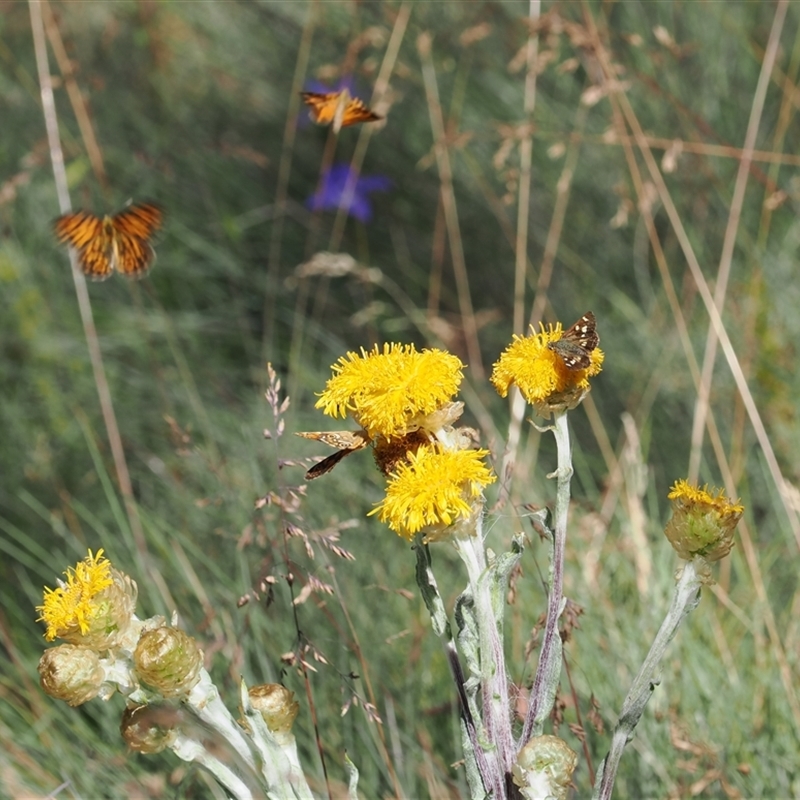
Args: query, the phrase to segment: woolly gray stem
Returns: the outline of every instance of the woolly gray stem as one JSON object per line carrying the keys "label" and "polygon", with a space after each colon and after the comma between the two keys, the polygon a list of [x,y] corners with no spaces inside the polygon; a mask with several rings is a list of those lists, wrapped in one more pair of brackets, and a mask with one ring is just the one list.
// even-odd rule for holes
{"label": "woolly gray stem", "polygon": [[572,470],[570,443],[566,412],[554,414],[554,422],[550,429],[554,433],[557,449],[557,470],[549,476],[557,478],[557,491],[554,518],[553,553],[550,574],[550,588],[545,629],[537,670],[532,689],[527,713],[519,746],[520,750],[532,736],[540,734],[544,720],[551,710],[554,699],[560,673],[562,651],[560,635],[558,629],[558,620],[563,610],[563,568]]}
{"label": "woolly gray stem", "polygon": [[431,565],[428,547],[422,542],[420,538],[414,545],[417,559],[416,568],[416,579],[424,601],[431,617],[432,627],[443,643],[460,702],[460,716],[465,728],[472,753],[464,753],[467,760],[471,755],[483,786],[483,790],[496,798],[504,798],[502,777],[498,773],[494,756],[490,759],[480,742],[476,725],[471,712],[465,685],[465,680],[451,628]]}
{"label": "woolly gray stem", "polygon": [[671,605],[647,655],[625,699],[614,731],[610,750],[599,768],[592,800],[606,800],[610,798],[622,753],[627,743],[633,736],[634,730],[655,687],[659,682],[656,673],[659,668],[667,647],[682,621],[699,603],[701,584],[694,562],[687,562],[677,582]]}
{"label": "woolly gray stem", "polygon": [[482,535],[482,517],[478,514],[474,535],[454,538],[453,542],[467,569],[470,591],[473,598],[475,614],[478,626],[482,704],[482,716],[488,740],[496,747],[499,761],[504,773],[510,773],[515,756],[509,705],[509,691],[506,671],[502,636],[495,613],[492,595],[491,577],[488,573]]}

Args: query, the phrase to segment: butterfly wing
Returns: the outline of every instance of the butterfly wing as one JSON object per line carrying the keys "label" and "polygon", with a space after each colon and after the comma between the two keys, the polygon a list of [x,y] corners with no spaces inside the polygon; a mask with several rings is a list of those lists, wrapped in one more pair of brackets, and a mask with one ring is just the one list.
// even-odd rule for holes
{"label": "butterfly wing", "polygon": [[54,223],[55,234],[60,241],[76,248],[80,266],[85,275],[94,280],[106,280],[115,269],[128,277],[141,277],[148,271],[153,262],[155,255],[149,240],[153,234],[161,225],[163,213],[159,207],[151,202],[132,206],[113,216],[99,217],[83,210],[61,216]]}
{"label": "butterfly wing", "polygon": [[112,261],[113,243],[104,220],[89,212],[79,211],[61,216],[54,221],[55,236],[63,243],[73,246],[77,251],[79,264],[84,274],[94,280],[105,280],[113,273]]}
{"label": "butterfly wing", "polygon": [[357,98],[351,98],[346,88],[338,92],[324,93],[305,92],[301,93],[303,100],[310,108],[310,115],[313,121],[320,125],[327,125],[333,123],[336,131],[341,127],[382,119],[382,117],[369,109],[363,101]]}
{"label": "butterfly wing", "polygon": [[330,446],[340,448],[334,453],[311,467],[305,474],[305,479],[310,481],[331,471],[343,458],[368,446],[371,440],[365,430],[350,431],[345,429],[344,431],[306,432],[297,432],[296,435],[309,439],[322,442]]}
{"label": "butterfly wing", "polygon": [[109,220],[113,231],[113,266],[126,277],[141,278],[150,270],[155,258],[155,253],[149,241],[156,230],[161,227],[163,213],[159,207],[151,203],[147,203],[132,206],[117,214]]}
{"label": "butterfly wing", "polygon": [[370,438],[365,430],[345,430],[341,431],[297,432],[295,433],[300,437],[316,441],[320,441],[332,447],[340,449],[357,450],[362,449],[370,443]]}
{"label": "butterfly wing", "polygon": [[335,452],[313,466],[305,473],[305,479],[309,481],[319,477],[329,472],[345,457],[357,451],[353,449],[343,449]]}
{"label": "butterfly wing", "polygon": [[301,96],[304,102],[310,107],[309,114],[314,122],[320,125],[326,125],[333,122],[342,92],[321,93],[311,92],[302,92]]}
{"label": "butterfly wing", "polygon": [[567,368],[571,370],[578,370],[587,369],[591,364],[591,353],[599,343],[599,336],[596,330],[596,320],[593,312],[588,312],[562,334],[561,339],[548,343],[548,348],[558,354]]}
{"label": "butterfly wing", "polygon": [[345,108],[341,124],[344,127],[360,123],[375,121],[384,118],[377,114],[367,107],[365,103],[357,98],[352,98]]}

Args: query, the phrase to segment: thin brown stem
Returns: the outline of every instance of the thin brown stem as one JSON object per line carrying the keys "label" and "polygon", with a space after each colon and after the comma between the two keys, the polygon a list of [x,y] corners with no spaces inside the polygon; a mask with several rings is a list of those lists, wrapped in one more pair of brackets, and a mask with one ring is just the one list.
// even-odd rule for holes
{"label": "thin brown stem", "polygon": [[434,146],[441,184],[441,192],[455,277],[469,364],[475,380],[482,380],[484,372],[477,331],[477,326],[471,298],[468,274],[461,235],[452,177],[452,172],[446,140],[444,122],[439,96],[435,68],[432,57],[432,40],[429,33],[421,33],[417,41],[417,49],[420,56],[428,106],[434,140]]}
{"label": "thin brown stem", "polygon": [[288,186],[291,170],[298,115],[300,107],[300,92],[307,69],[316,20],[316,0],[310,4],[306,17],[298,50],[281,151],[275,197],[275,215],[271,230],[267,270],[267,279],[264,294],[262,361],[268,361],[274,357],[275,313],[279,276],[284,223],[287,210]]}
{"label": "thin brown stem", "polygon": [[[527,265],[528,230],[530,211],[530,198],[532,170],[533,128],[532,123],[535,106],[537,82],[538,32],[531,23],[526,48],[526,74],[523,105],[526,125],[520,144],[520,174],[517,210],[517,221],[515,251],[515,272],[513,310],[513,332],[521,335],[523,331],[525,307],[525,284]],[[541,0],[529,0],[529,19],[532,24],[540,17]]]}
{"label": "thin brown stem", "polygon": [[[134,496],[130,476],[104,367],[85,277],[79,266],[76,254],[71,248],[70,260],[80,315],[83,326],[99,400],[111,450],[120,490],[122,494],[129,522],[140,556],[144,557],[147,553],[147,545]],[[41,0],[29,0],[29,7],[40,88],[53,172],[61,213],[69,213],[71,205],[61,144],[46,45]]]}
{"label": "thin brown stem", "polygon": [[103,190],[107,192],[108,188],[108,181],[104,166],[102,153],[96,138],[83,95],[75,79],[73,69],[51,9],[49,2],[43,0],[41,8],[46,33],[60,70],[68,96],[80,130],[94,174]]}
{"label": "thin brown stem", "polygon": [[[723,308],[729,280],[733,253],[736,242],[752,157],[761,121],[767,91],[776,59],[788,6],[788,0],[780,0],[777,6],[759,78],[754,95],[743,151],[735,184],[717,275],[713,299],[715,307],[721,312]],[[689,481],[696,482],[699,472],[705,423],[709,408],[713,371],[716,358],[718,338],[713,324],[708,332],[693,425],[688,475]]]}

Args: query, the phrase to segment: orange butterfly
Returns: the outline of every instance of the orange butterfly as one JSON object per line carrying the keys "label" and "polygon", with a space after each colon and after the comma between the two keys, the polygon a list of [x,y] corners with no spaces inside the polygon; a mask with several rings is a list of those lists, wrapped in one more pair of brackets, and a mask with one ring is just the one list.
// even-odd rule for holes
{"label": "orange butterfly", "polygon": [[384,118],[368,108],[362,100],[350,96],[349,89],[345,88],[337,92],[324,93],[306,92],[301,93],[303,100],[310,108],[310,117],[316,123],[322,125],[333,124],[333,129],[337,134],[341,127],[345,127],[359,123],[379,120]]}
{"label": "orange butterfly", "polygon": [[107,279],[116,270],[127,277],[142,278],[150,269],[155,258],[155,253],[149,241],[162,222],[164,212],[154,203],[144,203],[130,206],[117,214],[100,217],[85,211],[79,211],[61,216],[54,221],[54,231],[59,240],[74,247],[78,252],[78,259],[83,273],[93,280],[101,281]]}

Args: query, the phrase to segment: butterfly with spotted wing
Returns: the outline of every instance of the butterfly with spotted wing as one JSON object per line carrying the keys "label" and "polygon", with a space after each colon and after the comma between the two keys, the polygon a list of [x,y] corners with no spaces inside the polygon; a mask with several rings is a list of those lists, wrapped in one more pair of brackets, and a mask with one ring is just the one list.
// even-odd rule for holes
{"label": "butterfly with spotted wing", "polygon": [[305,479],[310,481],[329,472],[345,457],[366,447],[370,444],[370,438],[365,430],[351,431],[346,430],[342,431],[306,432],[297,432],[296,435],[309,439],[322,442],[332,447],[340,448],[336,452],[314,465],[306,472]]}
{"label": "butterfly with spotted wing", "polygon": [[580,370],[587,369],[591,364],[591,353],[599,343],[599,336],[596,329],[596,318],[592,312],[588,312],[563,333],[560,339],[551,342],[546,346],[558,355],[569,370]]}

